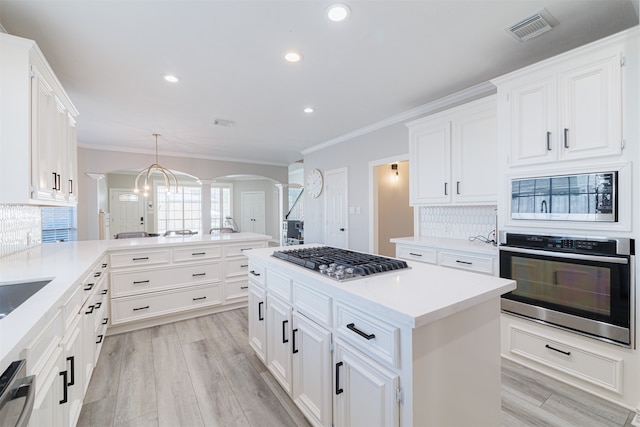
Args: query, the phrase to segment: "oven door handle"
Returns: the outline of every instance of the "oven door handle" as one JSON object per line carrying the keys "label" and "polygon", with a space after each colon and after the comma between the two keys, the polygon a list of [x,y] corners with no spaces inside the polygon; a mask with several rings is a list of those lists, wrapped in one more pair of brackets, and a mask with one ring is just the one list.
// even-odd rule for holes
{"label": "oven door handle", "polygon": [[539,255],[550,257],[573,259],[619,264],[629,264],[629,259],[624,256],[603,256],[558,252],[511,247],[506,247],[500,247],[500,251]]}

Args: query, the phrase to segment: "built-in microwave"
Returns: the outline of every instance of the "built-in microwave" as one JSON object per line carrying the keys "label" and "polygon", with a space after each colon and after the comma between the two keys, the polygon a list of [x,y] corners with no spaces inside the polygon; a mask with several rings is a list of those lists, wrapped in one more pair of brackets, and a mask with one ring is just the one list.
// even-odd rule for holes
{"label": "built-in microwave", "polygon": [[522,178],[511,179],[511,219],[520,220],[598,221],[617,222],[618,199],[617,195],[618,181],[618,171]]}

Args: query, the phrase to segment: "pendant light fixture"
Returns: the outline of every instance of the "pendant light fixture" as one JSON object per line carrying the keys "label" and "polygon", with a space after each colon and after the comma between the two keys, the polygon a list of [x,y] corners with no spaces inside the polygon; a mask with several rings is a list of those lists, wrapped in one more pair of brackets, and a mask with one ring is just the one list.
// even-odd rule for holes
{"label": "pendant light fixture", "polygon": [[134,193],[139,193],[139,181],[142,176],[145,175],[144,182],[144,196],[148,197],[149,183],[149,179],[152,174],[157,171],[163,175],[167,192],[167,193],[171,193],[171,179],[173,180],[176,192],[178,188],[178,182],[176,176],[170,170],[163,167],[158,164],[158,138],[161,134],[154,133],[155,139],[155,163],[142,170],[136,177],[135,184]]}

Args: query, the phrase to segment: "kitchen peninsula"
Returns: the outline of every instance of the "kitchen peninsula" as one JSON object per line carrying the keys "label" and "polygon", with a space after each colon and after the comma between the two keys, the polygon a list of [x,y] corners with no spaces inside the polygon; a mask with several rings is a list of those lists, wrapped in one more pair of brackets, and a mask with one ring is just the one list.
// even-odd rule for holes
{"label": "kitchen peninsula", "polygon": [[28,375],[36,375],[37,386],[31,425],[75,425],[105,335],[246,306],[248,262],[242,251],[254,248],[265,248],[270,236],[252,233],[226,233],[218,235],[151,237],[134,239],[68,242],[38,245],[28,250],[0,258],[0,285],[48,282],[45,286],[12,310],[0,322],[0,372],[15,360],[26,359]]}
{"label": "kitchen peninsula", "polygon": [[272,256],[274,248],[247,251],[249,262],[249,341],[257,355],[314,426],[383,425],[389,426],[500,425],[500,295],[515,289],[515,281],[410,261],[407,268],[340,282],[317,272]]}

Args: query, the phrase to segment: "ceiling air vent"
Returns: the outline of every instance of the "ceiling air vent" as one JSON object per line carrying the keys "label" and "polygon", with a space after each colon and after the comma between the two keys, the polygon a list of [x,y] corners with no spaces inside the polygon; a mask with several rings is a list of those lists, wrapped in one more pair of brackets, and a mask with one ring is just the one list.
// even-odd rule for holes
{"label": "ceiling air vent", "polygon": [[213,124],[217,126],[228,127],[232,127],[235,123],[234,121],[216,118],[215,118],[213,122]]}
{"label": "ceiling air vent", "polygon": [[558,23],[549,13],[546,9],[543,9],[513,25],[504,30],[510,34],[517,40],[520,42],[528,40],[552,29],[552,27],[558,24]]}

